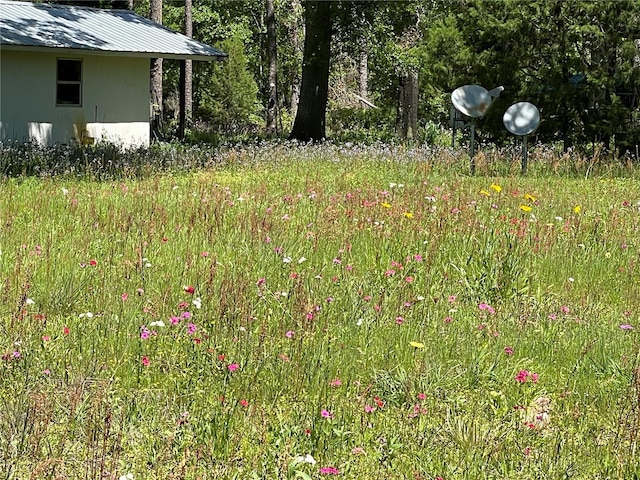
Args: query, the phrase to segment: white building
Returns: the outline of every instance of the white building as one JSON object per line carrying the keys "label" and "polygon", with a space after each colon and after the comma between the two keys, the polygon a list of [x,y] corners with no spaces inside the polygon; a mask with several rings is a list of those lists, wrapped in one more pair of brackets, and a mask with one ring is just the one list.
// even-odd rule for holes
{"label": "white building", "polygon": [[163,27],[128,10],[105,10],[5,0],[0,0],[0,142],[17,141],[36,142],[44,145],[77,141],[88,143],[105,140],[128,146],[149,144],[150,135],[150,58],[187,59],[211,61],[225,59],[226,53]]}

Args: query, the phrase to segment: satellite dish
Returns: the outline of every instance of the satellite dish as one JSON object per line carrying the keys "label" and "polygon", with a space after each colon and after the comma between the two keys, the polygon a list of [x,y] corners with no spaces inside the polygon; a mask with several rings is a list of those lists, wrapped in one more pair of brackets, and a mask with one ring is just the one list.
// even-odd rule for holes
{"label": "satellite dish", "polygon": [[504,91],[504,87],[503,86],[499,86],[495,88],[487,92],[489,93],[490,97],[495,98],[499,97],[502,91]]}
{"label": "satellite dish", "polygon": [[482,118],[491,104],[492,100],[487,90],[483,87],[479,85],[466,85],[457,88],[453,91],[451,96],[452,102],[456,109],[457,109],[465,115],[472,118]]}
{"label": "satellite dish", "polygon": [[536,106],[528,102],[519,102],[510,106],[505,113],[503,117],[503,122],[507,130],[516,135],[522,137],[522,174],[526,173],[528,160],[527,141],[527,136],[535,131],[539,125],[540,121],[540,114]]}
{"label": "satellite dish", "polygon": [[[500,86],[488,91],[483,87],[479,85],[465,85],[454,90],[451,95],[452,102],[456,110],[471,118],[469,122],[470,126],[470,147],[469,149],[471,161],[471,174],[475,174],[475,120],[484,116],[491,105],[495,98],[497,98],[504,89],[504,87]],[[454,139],[455,137],[455,129],[454,131]]]}
{"label": "satellite dish", "polygon": [[505,113],[503,117],[503,122],[507,130],[512,133],[519,136],[525,136],[535,131],[540,123],[540,114],[536,106],[528,102],[520,102],[510,106]]}

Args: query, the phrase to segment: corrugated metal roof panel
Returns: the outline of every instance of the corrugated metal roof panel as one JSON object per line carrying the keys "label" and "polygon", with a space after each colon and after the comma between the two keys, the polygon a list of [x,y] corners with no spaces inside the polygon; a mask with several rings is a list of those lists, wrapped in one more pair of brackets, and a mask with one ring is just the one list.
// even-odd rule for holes
{"label": "corrugated metal roof panel", "polygon": [[216,60],[227,56],[224,52],[166,28],[127,10],[105,10],[90,8],[4,0],[0,0],[0,46],[12,48],[40,49],[61,48],[71,50],[115,55],[193,59],[200,60]]}

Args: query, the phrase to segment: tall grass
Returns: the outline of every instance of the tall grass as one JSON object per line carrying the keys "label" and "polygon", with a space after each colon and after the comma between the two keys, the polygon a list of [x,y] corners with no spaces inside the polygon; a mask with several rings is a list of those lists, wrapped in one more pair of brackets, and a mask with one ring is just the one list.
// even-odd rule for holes
{"label": "tall grass", "polygon": [[521,178],[516,159],[490,151],[477,159],[477,177],[470,177],[464,152],[397,147],[259,145],[211,151],[165,153],[114,153],[118,160],[105,167],[103,150],[78,150],[85,167],[49,151],[24,154],[15,146],[1,152],[7,177],[0,185],[0,400],[0,478],[202,478],[514,478],[632,478],[637,475],[640,383],[638,359],[638,229],[640,224],[638,172],[632,163],[564,157],[543,149],[531,154],[530,173]]}

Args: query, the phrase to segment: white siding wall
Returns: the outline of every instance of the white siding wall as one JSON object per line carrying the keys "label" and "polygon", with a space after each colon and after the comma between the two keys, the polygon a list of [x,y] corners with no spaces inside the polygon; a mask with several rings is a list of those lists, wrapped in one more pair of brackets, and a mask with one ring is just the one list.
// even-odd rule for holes
{"label": "white siding wall", "polygon": [[[144,58],[123,58],[117,57],[64,55],[63,50],[56,54],[29,52],[20,52],[3,49],[0,55],[0,141],[36,141],[43,144],[68,143],[78,139],[80,133],[97,141],[107,140],[126,145],[145,145],[149,143],[149,60]],[[83,60],[82,107],[56,106],[56,66],[58,58],[79,58]]]}

